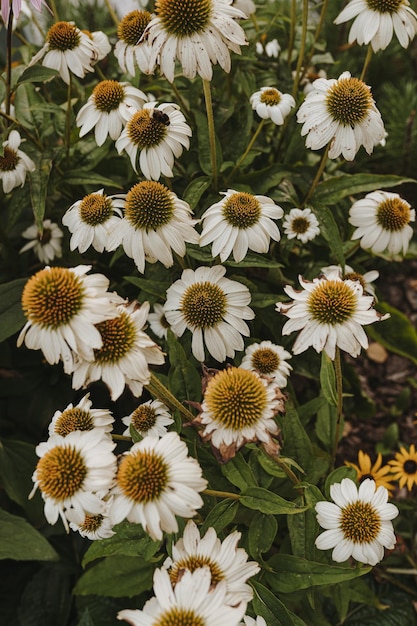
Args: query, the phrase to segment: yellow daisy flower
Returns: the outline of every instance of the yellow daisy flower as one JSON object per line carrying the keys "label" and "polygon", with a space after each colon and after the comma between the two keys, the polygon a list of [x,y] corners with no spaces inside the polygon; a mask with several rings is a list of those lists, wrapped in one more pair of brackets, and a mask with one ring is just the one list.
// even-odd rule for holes
{"label": "yellow daisy flower", "polygon": [[392,471],[390,465],[385,465],[381,467],[382,463],[382,455],[379,453],[373,466],[369,455],[361,450],[358,452],[358,465],[347,461],[345,461],[345,465],[352,467],[357,471],[357,481],[361,483],[365,478],[370,478],[375,481],[377,489],[380,485],[386,488],[389,491],[390,495],[395,487],[391,484],[394,480],[394,476],[390,472]]}
{"label": "yellow daisy flower", "polygon": [[400,488],[406,486],[410,492],[414,484],[417,485],[417,453],[414,444],[411,444],[408,452],[405,447],[400,447],[400,452],[396,453],[395,459],[389,462],[390,465],[394,474],[394,478],[399,481]]}

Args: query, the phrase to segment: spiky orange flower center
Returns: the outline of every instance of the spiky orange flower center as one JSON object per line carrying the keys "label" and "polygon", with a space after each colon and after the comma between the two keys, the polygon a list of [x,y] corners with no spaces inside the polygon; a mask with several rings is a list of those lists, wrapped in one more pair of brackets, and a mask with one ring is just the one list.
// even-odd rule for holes
{"label": "spiky orange flower center", "polygon": [[117,475],[117,482],[124,495],[138,503],[145,503],[157,500],[167,487],[169,476],[169,468],[165,461],[161,455],[151,450],[139,450],[134,453],[126,455],[120,463]]}
{"label": "spiky orange flower center", "polygon": [[258,222],[261,215],[261,206],[256,197],[249,193],[243,192],[238,192],[228,196],[223,206],[223,217],[233,226],[242,229],[246,229],[254,225]]}
{"label": "spiky orange flower center", "polygon": [[125,213],[125,217],[132,225],[135,229],[148,231],[160,228],[169,223],[174,213],[175,208],[171,194],[168,188],[156,181],[142,181],[131,188],[126,197]]}
{"label": "spiky orange flower center", "polygon": [[377,223],[386,230],[393,232],[400,231],[409,223],[411,215],[410,206],[405,201],[400,198],[394,198],[396,197],[387,199],[380,203],[377,209],[376,218]]}
{"label": "spiky orange flower center", "polygon": [[368,8],[379,13],[396,13],[402,4],[404,4],[404,0],[365,0]]}
{"label": "spiky orange flower center", "polygon": [[326,102],[327,108],[332,118],[344,126],[349,126],[353,127],[357,124],[365,120],[372,106],[373,102],[372,96],[369,87],[362,81],[356,78],[351,77],[338,80],[330,89],[326,97]]}
{"label": "spiky orange flower center", "polygon": [[96,327],[100,333],[103,343],[102,348],[94,351],[95,362],[99,364],[116,364],[131,350],[136,338],[136,331],[133,323],[128,313],[122,312],[118,317],[104,321],[96,325]]}
{"label": "spiky orange flower center", "polygon": [[155,425],[157,417],[154,409],[149,405],[144,404],[136,408],[132,414],[131,422],[134,428],[139,432],[146,432]]}
{"label": "spiky orange flower center", "polygon": [[125,94],[124,86],[119,82],[115,80],[104,80],[97,84],[93,90],[92,95],[96,108],[100,111],[109,113],[110,112],[118,109],[119,105],[123,102]]}
{"label": "spiky orange flower center", "polygon": [[89,226],[94,227],[104,223],[113,215],[113,211],[111,199],[104,194],[96,193],[91,193],[83,198],[79,206],[79,213],[82,221]]}
{"label": "spiky orange flower center", "polygon": [[206,281],[193,283],[185,290],[180,303],[180,308],[184,316],[187,325],[193,328],[199,328],[203,329],[213,327],[219,324],[222,320],[226,311],[227,300],[224,292],[217,284]]}
{"label": "spiky orange flower center", "polygon": [[155,7],[155,13],[160,19],[166,31],[171,35],[182,38],[204,31],[208,24],[210,19],[212,8],[212,0],[156,0]]}
{"label": "spiky orange flower center", "polygon": [[280,359],[278,355],[275,351],[270,348],[258,348],[252,355],[251,360],[253,368],[257,370],[262,374],[266,375],[270,374],[275,371],[279,367]]}
{"label": "spiky orange flower center", "polygon": [[369,502],[356,501],[343,508],[341,515],[340,526],[345,538],[355,543],[369,543],[373,541],[377,538],[381,528],[381,519],[377,510]]}
{"label": "spiky orange flower center", "polygon": [[74,431],[79,430],[83,431],[88,430],[92,430],[94,427],[94,421],[90,412],[77,407],[73,407],[62,412],[55,423],[54,432],[62,436],[65,436]]}
{"label": "spiky orange flower center", "polygon": [[80,452],[72,446],[56,446],[47,452],[39,461],[37,465],[36,475],[39,482],[39,487],[43,494],[57,501],[63,501],[75,495],[76,492],[81,489],[88,471],[83,458]]}
{"label": "spiky orange flower center", "polygon": [[175,607],[165,612],[154,622],[155,626],[204,626],[207,622],[201,617],[196,614],[193,610]]}
{"label": "spiky orange flower center", "polygon": [[262,91],[260,97],[260,101],[268,106],[274,106],[278,105],[281,101],[281,94],[277,89],[273,88],[269,88]]}
{"label": "spiky orange flower center", "polygon": [[0,171],[7,172],[14,171],[19,163],[20,159],[16,151],[5,145],[3,154],[0,158]]}
{"label": "spiky orange flower center", "polygon": [[118,26],[117,32],[118,38],[128,45],[134,46],[138,43],[144,32],[152,17],[150,12],[147,11],[133,10],[123,17]]}
{"label": "spiky orange flower center", "polygon": [[80,33],[79,29],[69,22],[63,21],[59,21],[52,26],[47,33],[46,40],[49,44],[50,49],[63,52],[74,49],[80,44]]}
{"label": "spiky orange flower center", "polygon": [[133,144],[137,146],[139,150],[143,150],[145,148],[159,145],[165,137],[167,133],[167,125],[157,117],[153,115],[152,109],[143,109],[136,112],[128,122],[126,127],[129,137]]}
{"label": "spiky orange flower center", "polygon": [[211,576],[211,585],[214,586],[219,582],[225,578],[223,571],[220,568],[217,563],[208,556],[204,556],[199,554],[193,554],[182,558],[174,562],[169,571],[171,582],[175,585],[180,578],[183,571],[186,570],[193,572],[197,569],[207,566],[210,568]]}
{"label": "spiky orange flower center", "polygon": [[352,317],[356,309],[357,303],[357,299],[355,293],[344,281],[324,280],[310,293],[307,304],[310,315],[321,324],[329,324],[331,325],[342,324]]}

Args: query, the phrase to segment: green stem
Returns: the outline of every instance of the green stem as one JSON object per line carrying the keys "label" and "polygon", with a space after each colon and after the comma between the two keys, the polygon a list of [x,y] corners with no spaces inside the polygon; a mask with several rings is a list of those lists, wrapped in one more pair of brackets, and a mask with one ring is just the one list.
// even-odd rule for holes
{"label": "green stem", "polygon": [[291,69],[292,53],[295,41],[296,22],[297,8],[297,0],[292,0],[291,5],[291,11],[290,30],[288,46],[288,64]]}
{"label": "green stem", "polygon": [[152,371],[150,381],[147,386],[149,391],[173,410],[178,410],[178,411],[186,421],[193,421],[196,417],[187,409],[177,399],[165,386],[157,377]]}
{"label": "green stem", "polygon": [[112,439],[115,441],[121,441],[132,442],[132,438],[128,436],[120,435],[112,433]]}
{"label": "green stem", "polygon": [[39,140],[33,135],[24,127],[20,124],[20,122],[11,116],[7,114],[0,110],[0,117],[2,117],[9,121],[11,123],[15,124],[21,131],[23,133],[42,151],[43,147]]}
{"label": "green stem", "polygon": [[321,33],[327,11],[328,5],[328,0],[324,0],[323,2],[319,20],[319,22],[317,25],[314,37],[314,41],[308,54],[306,57],[304,67],[301,78],[302,79],[305,75],[308,69],[309,64],[314,53],[317,42]]}
{"label": "green stem", "polygon": [[6,114],[10,116],[11,102],[11,79],[12,57],[12,41],[13,31],[12,27],[13,19],[13,8],[10,2],[10,10],[8,20],[7,30],[6,47],[7,47],[6,54],[6,103],[5,101]]}
{"label": "green stem", "polygon": [[59,21],[59,16],[56,5],[55,0],[48,0],[55,19],[57,21]]}
{"label": "green stem", "polygon": [[294,82],[292,95],[295,99],[297,96],[299,83],[301,79],[306,43],[307,34],[308,16],[308,0],[303,0],[302,27],[300,47],[297,63]]}
{"label": "green stem", "polygon": [[66,154],[67,168],[69,165],[70,152],[71,134],[71,127],[72,107],[71,103],[72,85],[72,77],[70,72],[69,74],[69,81],[67,91],[67,104],[66,113],[65,136],[66,150]]}
{"label": "green stem", "polygon": [[303,488],[299,487],[300,481],[296,475],[290,467],[278,456],[270,454],[264,446],[261,447],[265,453],[277,466],[281,468],[292,483],[295,487],[299,495],[303,496]]}
{"label": "green stem", "polygon": [[211,88],[210,81],[203,79],[203,86],[206,108],[208,126],[210,149],[212,172],[212,180],[214,189],[217,190],[217,168],[216,147],[216,143],[214,121],[212,101],[211,94]]}
{"label": "green stem", "polygon": [[343,412],[343,385],[342,372],[340,350],[337,345],[336,348],[334,363],[334,367],[336,380],[337,408],[336,424],[332,456],[334,466],[340,434],[341,423]]}
{"label": "green stem", "polygon": [[228,498],[238,500],[240,499],[240,495],[235,493],[230,492],[226,492],[208,489],[205,490],[201,492],[205,495],[216,497]]}
{"label": "green stem", "polygon": [[303,207],[309,202],[313,195],[317,185],[320,180],[323,173],[324,172],[328,157],[328,153],[330,148],[330,142],[326,148],[324,152],[320,163],[314,179],[307,194],[303,203]]}
{"label": "green stem", "polygon": [[360,80],[364,81],[368,67],[372,58],[373,52],[371,45],[371,44],[368,45],[367,54],[364,63],[360,78]]}
{"label": "green stem", "polygon": [[112,5],[111,6],[110,0],[105,0],[106,7],[116,27],[118,27],[119,23],[119,20],[116,13],[115,12]]}
{"label": "green stem", "polygon": [[226,186],[233,177],[238,170],[240,166],[247,156],[252,148],[256,140],[261,132],[266,120],[262,119],[251,139],[246,149],[227,178],[225,182]]}

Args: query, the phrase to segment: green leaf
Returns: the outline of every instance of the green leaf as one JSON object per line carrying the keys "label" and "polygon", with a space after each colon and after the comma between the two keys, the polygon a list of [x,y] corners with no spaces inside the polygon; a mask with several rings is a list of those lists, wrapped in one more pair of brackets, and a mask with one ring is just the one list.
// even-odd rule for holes
{"label": "green leaf", "polygon": [[296,459],[308,476],[313,467],[314,454],[311,442],[304,428],[294,407],[290,405],[287,408],[285,417],[283,420],[283,436],[284,442],[283,453],[287,456]]}
{"label": "green leaf", "polygon": [[225,499],[216,504],[209,512],[204,522],[201,527],[201,537],[211,526],[219,533],[234,520],[239,507],[239,504],[237,500]]}
{"label": "green leaf", "polygon": [[295,614],[288,610],[286,606],[266,587],[255,580],[251,580],[250,583],[254,590],[253,607],[256,613],[264,618],[268,626],[306,626],[305,622]]}
{"label": "green leaf", "polygon": [[108,178],[97,173],[92,171],[87,171],[83,169],[77,170],[71,170],[66,172],[64,182],[69,185],[99,185],[122,189],[122,186],[114,181],[114,179]]}
{"label": "green leaf", "polygon": [[57,70],[41,65],[32,65],[34,66],[27,67],[20,76],[17,82],[17,86],[25,82],[33,82],[31,83],[40,82],[47,82],[59,74]]}
{"label": "green leaf", "polygon": [[327,451],[331,452],[333,448],[335,435],[337,415],[336,407],[328,403],[323,397],[323,403],[320,407],[317,413],[317,418],[315,428],[316,435],[325,446]]}
{"label": "green leaf", "polygon": [[0,559],[11,559],[21,561],[54,561],[59,559],[58,555],[52,547],[44,537],[24,519],[0,509]]}
{"label": "green leaf", "polygon": [[116,597],[132,597],[144,592],[152,589],[152,581],[154,566],[142,559],[135,556],[118,555],[104,559],[84,573],[78,580],[74,590],[75,595],[94,595]]}
{"label": "green leaf", "polygon": [[167,339],[169,358],[171,365],[168,376],[169,386],[171,393],[176,396],[179,401],[190,400],[201,397],[201,378],[195,367],[190,361],[186,354],[177,337],[169,330],[167,335]]}
{"label": "green leaf", "polygon": [[207,176],[202,176],[192,180],[188,185],[185,190],[182,196],[183,200],[189,204],[192,209],[195,209],[205,191],[207,190],[211,183],[211,179]]}
{"label": "green leaf", "polygon": [[232,256],[229,260],[224,262],[224,265],[231,267],[250,267],[267,268],[271,268],[275,269],[283,267],[283,264],[276,261],[265,256],[261,255],[257,255],[252,253],[248,253],[243,260],[238,262],[234,261]]}
{"label": "green leaf", "polygon": [[415,183],[417,181],[411,178],[393,175],[381,175],[362,173],[350,175],[346,174],[329,179],[318,184],[314,193],[312,202],[331,204],[335,203],[345,197],[365,192],[371,192],[380,189],[393,187],[407,183]]}
{"label": "green leaf", "polygon": [[44,116],[43,112],[38,110],[38,106],[45,104],[45,101],[35,88],[32,83],[26,82],[19,86],[15,93],[15,98],[14,102],[15,110],[15,116],[24,127],[31,129],[38,130],[42,128],[44,121]]}
{"label": "green leaf", "polygon": [[267,562],[273,569],[275,573],[266,573],[265,577],[272,588],[280,593],[290,593],[296,590],[306,589],[316,586],[334,584],[347,580],[362,576],[371,571],[372,567],[358,566],[354,568],[348,567],[331,566],[324,563],[310,561],[293,555],[281,554],[276,554]]}
{"label": "green leaf", "polygon": [[325,486],[325,493],[327,498],[330,499],[330,486],[335,483],[340,483],[344,478],[348,478],[356,482],[357,478],[357,473],[355,469],[351,467],[347,466],[342,466],[337,468],[330,473],[326,479]]}
{"label": "green leaf", "polygon": [[159,549],[160,543],[152,540],[145,532],[141,525],[123,522],[114,527],[115,535],[109,538],[93,542],[85,554],[82,563],[83,567],[95,560],[104,557],[116,556],[121,555],[135,557],[141,557],[148,561]]}
{"label": "green leaf", "polygon": [[337,224],[334,217],[333,213],[329,207],[314,204],[314,208],[313,211],[318,219],[321,233],[329,245],[331,251],[338,263],[344,268],[345,262],[343,244]]}
{"label": "green leaf", "polygon": [[172,283],[170,282],[163,282],[145,279],[145,278],[130,276],[124,276],[124,280],[125,280],[133,284],[143,291],[158,298],[162,298],[166,296],[166,292],[169,287]]}
{"label": "green leaf", "polygon": [[24,508],[26,508],[28,503],[28,496],[32,489],[33,485],[31,477],[35,468],[38,459],[33,446],[24,442],[8,440],[2,440],[0,443],[0,475],[2,486],[9,498]]}
{"label": "green leaf", "polygon": [[228,479],[230,483],[237,487],[242,491],[245,491],[248,486],[253,487],[257,487],[257,481],[250,467],[243,457],[241,453],[238,453],[237,455],[221,467],[222,474]]}
{"label": "green leaf", "polygon": [[293,502],[286,500],[278,495],[266,489],[258,487],[251,487],[242,492],[239,502],[248,508],[268,514],[296,514],[304,511],[309,507],[299,507]]}
{"label": "green leaf", "polygon": [[321,357],[320,382],[321,386],[321,390],[328,403],[336,407],[338,403],[336,387],[336,379],[333,361],[330,358],[323,350]]}
{"label": "green leaf", "polygon": [[51,154],[47,152],[46,153],[42,153],[38,159],[37,166],[34,171],[30,173],[29,178],[31,202],[35,223],[40,233],[43,233],[43,221],[45,213],[49,178],[52,167],[52,161]]}
{"label": "green leaf", "polygon": [[[257,512],[254,516],[251,522],[248,534],[249,552],[253,558],[258,559],[259,557],[270,549],[276,536],[278,528],[278,522],[274,516]],[[290,516],[292,520],[301,516]]]}
{"label": "green leaf", "polygon": [[28,280],[22,278],[0,285],[0,343],[21,329],[27,321],[22,309],[21,302],[21,298],[24,286]]}
{"label": "green leaf", "polygon": [[407,317],[397,309],[389,304],[384,302],[378,302],[377,308],[381,313],[390,313],[390,318],[379,324],[367,325],[367,333],[376,341],[392,352],[410,359],[413,363],[417,364],[417,332]]}

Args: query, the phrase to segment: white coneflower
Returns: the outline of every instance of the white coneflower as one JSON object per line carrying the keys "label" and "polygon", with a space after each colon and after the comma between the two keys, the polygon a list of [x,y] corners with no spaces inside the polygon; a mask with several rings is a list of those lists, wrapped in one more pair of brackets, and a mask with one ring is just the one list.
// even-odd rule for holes
{"label": "white coneflower", "polygon": [[66,517],[69,523],[69,527],[74,531],[79,533],[82,537],[87,538],[92,541],[106,539],[111,537],[116,534],[113,530],[113,526],[107,514],[109,506],[109,502],[105,502],[103,505],[104,508],[102,513],[93,514],[86,514],[83,520],[80,523],[78,516],[75,516],[71,508],[66,511]]}
{"label": "white coneflower", "polygon": [[165,317],[165,313],[163,305],[156,303],[153,306],[153,312],[148,315],[148,320],[150,327],[152,331],[157,337],[165,339],[167,338],[167,334],[170,327]]}
{"label": "white coneflower", "polygon": [[155,597],[147,601],[142,611],[129,609],[120,611],[117,616],[119,620],[125,620],[134,626],[238,626],[246,609],[246,603],[242,602],[236,606],[228,606],[225,601],[225,583],[220,583],[212,590],[211,585],[211,575],[208,567],[203,567],[192,573],[187,570],[173,589],[168,574],[165,570],[154,570],[154,589]]}
{"label": "white coneflower", "polygon": [[277,225],[273,220],[277,220],[283,216],[283,210],[269,198],[265,196],[255,195],[245,192],[238,192],[230,189],[226,192],[222,192],[224,198],[207,209],[202,216],[203,227],[200,237],[199,243],[202,247],[212,242],[212,257],[219,255],[222,263],[233,253],[234,260],[238,262],[244,259],[249,249],[259,253],[264,253],[268,252],[271,238],[276,241],[280,241],[280,232]]}
{"label": "white coneflower", "polygon": [[152,73],[154,67],[150,65],[151,48],[147,39],[141,40],[143,34],[152,17],[151,13],[147,11],[137,10],[133,10],[124,16],[119,23],[117,30],[117,34],[119,39],[114,48],[114,53],[123,72],[135,76],[136,65],[140,71],[147,74]]}
{"label": "white coneflower", "polygon": [[[21,10],[23,9],[21,0],[1,0],[1,15],[4,23],[7,28],[10,10],[14,11],[13,12],[13,16],[16,20],[18,18]],[[45,6],[50,10],[45,0],[29,0],[30,4],[38,11],[41,11],[42,7]]]}
{"label": "white coneflower", "polygon": [[8,139],[2,143],[3,149],[3,155],[0,156],[0,179],[2,183],[4,193],[8,193],[18,186],[23,186],[25,182],[27,172],[33,172],[36,168],[35,164],[29,156],[19,149],[22,140],[18,130],[12,130],[9,134]]}
{"label": "white coneflower", "polygon": [[272,379],[281,389],[287,385],[287,379],[293,367],[286,360],[291,358],[291,354],[281,346],[275,344],[268,340],[259,343],[255,343],[251,345],[245,350],[245,354],[241,362],[240,367],[249,370],[258,372],[261,376],[265,376]]}
{"label": "white coneflower", "polygon": [[264,54],[268,57],[273,58],[278,58],[281,47],[277,39],[271,40],[265,43],[262,38],[262,41],[256,42],[256,52],[260,55]]}
{"label": "white coneflower", "polygon": [[98,380],[102,380],[108,387],[113,401],[120,397],[126,384],[137,398],[142,394],[143,386],[149,383],[150,377],[149,364],[160,365],[164,363],[164,356],[160,348],[143,330],[146,323],[149,310],[149,303],[145,302],[140,307],[136,301],[129,304],[123,304],[117,307],[116,315],[96,325],[96,329],[100,336],[103,345],[98,349],[94,350],[94,355],[89,359],[79,358],[73,369],[73,388],[78,389]]}
{"label": "white coneflower", "polygon": [[249,336],[250,332],[248,327],[244,320],[254,319],[254,313],[248,306],[251,300],[251,294],[246,286],[236,281],[231,280],[225,277],[226,268],[221,265],[211,267],[200,267],[195,270],[187,269],[183,271],[181,278],[172,284],[167,291],[167,299],[164,307],[166,319],[175,335],[181,337],[186,329],[192,331],[192,352],[196,359],[202,362],[205,358],[204,344],[209,352],[218,362],[224,362],[227,357],[233,357],[236,350],[243,350],[244,344],[242,335]]}
{"label": "white coneflower", "polygon": [[348,161],[353,160],[359,149],[363,145],[367,153],[371,154],[375,145],[381,142],[386,135],[382,119],[373,99],[370,88],[363,81],[351,76],[350,72],[343,72],[338,79],[328,79],[320,78],[314,81],[312,90],[307,95],[297,113],[297,121],[303,124],[301,132],[302,136],[306,136],[306,147],[316,150],[330,144],[328,155],[331,160],[341,155]]}
{"label": "white coneflower", "polygon": [[57,224],[48,219],[43,221],[42,234],[35,223],[22,232],[21,236],[29,241],[18,251],[22,253],[33,248],[33,251],[41,263],[46,264],[56,258],[62,258],[62,243],[63,233]]}
{"label": "white coneflower", "polygon": [[373,307],[373,297],[364,295],[360,282],[356,280],[342,280],[339,271],[330,272],[324,277],[315,279],[311,282],[304,280],[300,275],[299,280],[303,290],[297,291],[289,285],[283,289],[294,301],[288,304],[278,302],[276,310],[291,318],[285,323],[281,334],[286,335],[301,329],[292,350],[294,354],[299,354],[311,346],[318,352],[325,351],[330,358],[334,360],[336,346],[355,357],[359,355],[361,348],[368,348],[368,339],[362,326],[385,319],[390,315],[381,316]]}
{"label": "white coneflower", "polygon": [[56,410],[48,428],[49,436],[58,435],[65,437],[70,433],[77,430],[84,431],[94,430],[108,433],[112,431],[114,419],[111,413],[108,409],[93,409],[91,400],[88,392],[75,406],[71,403],[62,411]]}
{"label": "white coneflower", "polygon": [[245,620],[238,626],[267,626],[266,622],[262,616],[257,616],[255,619],[249,616],[244,616],[243,620]]}
{"label": "white coneflower", "polygon": [[94,128],[97,146],[102,146],[108,136],[117,141],[120,136],[124,125],[131,115],[131,109],[140,109],[147,100],[147,96],[140,90],[126,83],[119,82],[115,80],[103,80],[97,84],[87,102],[77,114],[76,123],[80,130],[80,138]]}
{"label": "white coneflower", "polygon": [[186,570],[192,572],[207,565],[210,569],[211,575],[211,586],[215,587],[220,582],[226,582],[226,596],[225,600],[227,604],[234,605],[242,601],[249,602],[253,597],[253,589],[245,582],[260,570],[258,563],[253,561],[248,561],[248,555],[245,549],[237,547],[242,533],[235,531],[229,534],[223,542],[218,538],[214,528],[209,528],[203,537],[200,537],[200,533],[195,523],[190,520],[186,526],[182,538],[172,545],[172,558],[167,558],[163,566],[168,569],[171,582],[176,585]]}
{"label": "white coneflower", "polygon": [[88,34],[94,45],[95,51],[95,55],[92,64],[95,65],[99,61],[104,59],[108,55],[111,50],[111,45],[109,39],[106,34],[102,31],[96,31],[92,32],[88,31],[83,31]]}
{"label": "white coneflower", "polygon": [[168,431],[166,427],[174,423],[170,413],[168,407],[158,400],[148,401],[139,405],[131,414],[123,418],[122,421],[128,428],[122,434],[130,437],[130,424],[142,437],[149,436],[163,437]]}
{"label": "white coneflower", "polygon": [[52,25],[46,36],[46,43],[41,49],[32,59],[29,65],[33,65],[38,61],[43,58],[42,64],[47,67],[57,70],[65,83],[69,84],[70,80],[70,72],[82,79],[87,72],[95,71],[92,64],[96,58],[97,52],[93,41],[88,34],[80,30],[73,22],[59,21]]}
{"label": "white coneflower", "polygon": [[301,209],[297,208],[293,208],[285,218],[283,223],[284,231],[288,239],[298,238],[297,239],[304,243],[314,239],[320,232],[319,223],[316,217],[310,208]]}
{"label": "white coneflower", "polygon": [[67,210],[62,219],[62,223],[69,229],[72,234],[70,242],[70,250],[78,249],[82,254],[91,246],[100,253],[108,248],[109,240],[111,233],[119,227],[121,223],[121,219],[123,215],[121,210],[125,204],[125,194],[119,194],[108,196],[104,193],[104,188],[96,192],[86,195],[83,199],[76,202]]}
{"label": "white coneflower", "polygon": [[103,274],[86,275],[92,266],[81,266],[73,268],[47,267],[33,275],[25,285],[22,296],[22,308],[28,320],[17,339],[18,347],[24,342],[29,349],[41,349],[47,361],[51,364],[56,364],[62,358],[65,373],[71,373],[74,366],[74,356],[78,355],[84,358],[93,358],[94,350],[102,347],[102,340],[95,324],[111,318],[117,313],[116,306],[124,301],[117,294],[106,292],[110,282]]}
{"label": "white coneflower", "polygon": [[176,432],[169,432],[160,438],[149,436],[132,446],[129,452],[124,454],[119,464],[115,486],[112,491],[113,498],[109,514],[114,525],[126,518],[129,522],[141,524],[146,532],[155,540],[161,540],[164,532],[170,533],[178,532],[178,525],[175,515],[185,518],[193,517],[204,503],[199,493],[206,488],[207,482],[202,476],[201,467],[195,459],[189,456],[187,447]]}
{"label": "white coneflower", "polygon": [[201,411],[198,420],[205,427],[201,434],[204,439],[209,439],[214,447],[218,449],[223,457],[229,457],[228,448],[233,456],[239,448],[249,442],[262,442],[270,445],[272,435],[277,435],[279,431],[275,416],[284,409],[284,397],[275,382],[271,382],[259,376],[256,372],[236,367],[228,367],[210,378],[205,391]]}
{"label": "white coneflower", "polygon": [[383,559],[384,548],[393,549],[396,542],[392,521],[399,513],[398,508],[393,504],[387,502],[389,494],[387,489],[381,486],[376,489],[375,481],[366,478],[358,488],[352,480],[345,478],[340,483],[336,483],[330,486],[330,495],[334,502],[320,502],[316,503],[317,520],[320,525],[327,530],[316,538],[316,547],[322,550],[333,549],[332,559],[337,562],[344,562],[351,556],[357,561],[374,566]]}
{"label": "white coneflower", "polygon": [[47,521],[51,524],[55,524],[60,516],[67,531],[69,526],[65,514],[68,509],[72,509],[72,519],[78,523],[82,523],[87,514],[97,514],[102,513],[104,505],[102,498],[108,493],[114,482],[116,470],[116,456],[112,453],[116,444],[101,431],[75,431],[70,433],[65,437],[55,435],[49,438],[47,442],[40,443],[36,448],[36,452],[40,459],[37,464],[33,477],[34,487],[29,497],[33,496],[38,488],[45,503],[44,510]]}
{"label": "white coneflower", "polygon": [[142,181],[131,188],[125,197],[124,218],[119,223],[118,228],[114,229],[109,239],[109,249],[113,250],[121,244],[126,254],[133,259],[139,271],[143,273],[145,269],[145,262],[154,263],[159,260],[165,267],[171,267],[174,261],[173,252],[183,258],[186,253],[186,242],[197,243],[200,237],[193,227],[197,221],[192,219],[190,206],[184,201],[180,199],[164,185],[155,181]]}
{"label": "white coneflower", "polygon": [[402,47],[407,48],[417,32],[417,15],[410,6],[408,0],[351,0],[344,8],[334,21],[337,25],[355,18],[349,33],[348,42],[352,43],[356,40],[359,45],[366,45],[370,43],[374,52],[385,49],[391,41],[394,33]]}
{"label": "white coneflower", "polygon": [[[163,103],[158,106],[158,102],[147,102],[141,110],[133,112],[126,124],[125,128],[115,144],[119,154],[124,150],[129,155],[133,169],[137,172],[138,165],[145,178],[157,180],[162,176],[173,177],[174,158],[180,158],[184,147],[189,150],[189,138],[192,132],[178,106],[171,103]],[[139,163],[136,162],[139,151]]]}
{"label": "white coneflower", "polygon": [[400,253],[406,255],[409,243],[413,235],[413,230],[410,223],[415,221],[415,211],[408,202],[395,193],[378,190],[370,193],[353,204],[349,212],[349,221],[352,225],[357,227],[352,236],[353,240],[360,239],[360,244],[362,248],[371,250],[376,253],[381,253],[386,249],[391,256]]}
{"label": "white coneflower", "polygon": [[230,72],[231,66],[230,51],[240,54],[240,46],[248,44],[244,31],[235,20],[247,16],[232,6],[232,0],[155,0],[155,16],[151,21],[145,32],[152,50],[151,65],[158,63],[161,73],[172,83],[174,79],[175,60],[178,59],[182,67],[183,74],[192,80],[198,73],[204,80],[212,80],[212,65],[218,63],[224,71]]}
{"label": "white coneflower", "polygon": [[271,119],[274,124],[279,125],[283,125],[285,118],[289,115],[291,108],[295,107],[295,99],[289,94],[285,94],[273,87],[269,87],[265,86],[250,96],[250,102],[253,108],[262,119]]}
{"label": "white coneflower", "polygon": [[[345,264],[344,268],[343,277],[344,279],[355,280],[359,281],[365,293],[373,296],[376,301],[375,286],[371,284],[379,277],[379,272],[376,270],[371,270],[362,274],[356,271],[349,265]],[[332,265],[321,268],[321,272],[325,275],[338,271],[342,276],[342,267],[339,265]]]}
{"label": "white coneflower", "polygon": [[254,0],[233,0],[232,3],[233,7],[241,11],[245,14],[246,17],[248,17],[256,11],[256,6],[253,1]]}

